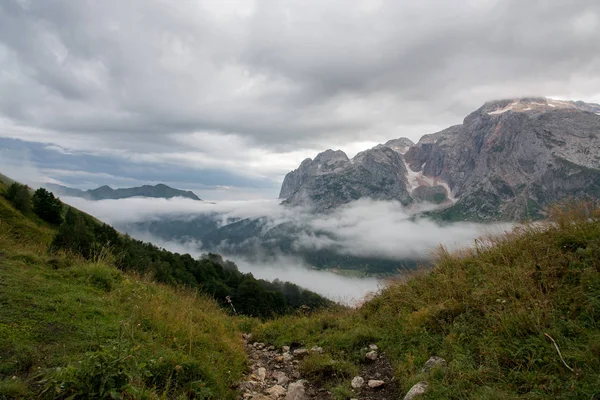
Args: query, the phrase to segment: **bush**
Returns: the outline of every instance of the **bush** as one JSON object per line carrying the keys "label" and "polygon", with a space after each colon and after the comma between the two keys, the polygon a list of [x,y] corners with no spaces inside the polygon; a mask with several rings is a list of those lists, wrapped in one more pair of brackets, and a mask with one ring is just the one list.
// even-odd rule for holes
{"label": "bush", "polygon": [[4,196],[14,207],[23,213],[28,213],[31,209],[31,198],[29,192],[29,188],[25,185],[14,182],[8,187]]}
{"label": "bush", "polygon": [[32,199],[33,201],[33,210],[40,218],[49,223],[59,225],[62,221],[62,202],[50,192],[43,188],[38,188],[35,192]]}

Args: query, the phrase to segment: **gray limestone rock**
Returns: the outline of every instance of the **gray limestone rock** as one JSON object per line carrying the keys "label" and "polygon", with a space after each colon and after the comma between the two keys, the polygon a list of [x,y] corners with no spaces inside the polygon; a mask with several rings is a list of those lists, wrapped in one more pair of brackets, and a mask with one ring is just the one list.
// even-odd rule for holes
{"label": "gray limestone rock", "polygon": [[404,400],[412,400],[426,393],[426,392],[428,388],[428,383],[423,381],[421,381],[414,385],[407,393],[404,398]]}

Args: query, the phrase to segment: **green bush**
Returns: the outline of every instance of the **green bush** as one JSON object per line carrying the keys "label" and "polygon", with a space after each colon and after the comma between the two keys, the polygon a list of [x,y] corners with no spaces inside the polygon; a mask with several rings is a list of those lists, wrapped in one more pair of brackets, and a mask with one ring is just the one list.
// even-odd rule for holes
{"label": "green bush", "polygon": [[4,196],[14,207],[20,211],[25,214],[31,210],[31,197],[29,193],[29,188],[25,185],[14,182],[6,189]]}
{"label": "green bush", "polygon": [[50,192],[43,188],[39,188],[34,193],[32,198],[33,202],[33,210],[40,218],[49,223],[59,225],[62,221],[62,212],[63,206],[61,201]]}

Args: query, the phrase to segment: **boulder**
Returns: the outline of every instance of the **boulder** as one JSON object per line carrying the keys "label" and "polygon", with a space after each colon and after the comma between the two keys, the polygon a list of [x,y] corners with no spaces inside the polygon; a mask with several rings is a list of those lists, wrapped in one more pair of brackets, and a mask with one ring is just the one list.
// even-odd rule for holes
{"label": "boulder", "polygon": [[428,383],[424,381],[421,381],[414,385],[405,396],[403,400],[412,400],[426,393],[426,392],[428,388]]}
{"label": "boulder", "polygon": [[427,372],[434,368],[446,368],[447,364],[446,360],[440,357],[436,356],[432,356],[425,364],[423,368],[422,367],[422,372]]}
{"label": "boulder", "polygon": [[378,355],[378,353],[377,352],[373,350],[374,351],[368,351],[370,352],[366,353],[365,357],[370,360],[375,361],[377,359]]}

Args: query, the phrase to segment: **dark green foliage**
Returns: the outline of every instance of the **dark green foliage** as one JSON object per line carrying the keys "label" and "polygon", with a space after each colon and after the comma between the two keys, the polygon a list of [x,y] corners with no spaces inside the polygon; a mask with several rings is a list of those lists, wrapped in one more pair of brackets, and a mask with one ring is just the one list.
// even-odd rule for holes
{"label": "dark green foliage", "polygon": [[304,306],[312,309],[330,305],[331,302],[310,291],[302,289],[292,283],[272,282],[256,279],[250,274],[241,273],[233,262],[225,260],[218,254],[207,254],[198,259],[194,259],[188,254],[176,254],[147,243],[125,236],[120,236],[116,230],[108,225],[99,223],[92,218],[74,209],[70,208],[51,245],[51,252],[63,249],[79,254],[87,259],[97,259],[108,249],[116,259],[115,263],[120,269],[145,274],[151,274],[155,281],[171,285],[183,285],[199,289],[212,296],[224,306],[232,310],[231,306],[227,301],[228,295],[238,313],[265,318],[284,314]]}
{"label": "dark green foliage", "polygon": [[62,221],[62,202],[50,192],[43,188],[40,188],[35,191],[32,199],[33,201],[33,210],[41,219],[52,224],[60,224]]}
{"label": "dark green foliage", "polygon": [[25,214],[31,210],[31,197],[29,193],[29,188],[25,185],[20,184],[16,182],[14,182],[6,188],[5,197],[14,207],[20,211]]}

